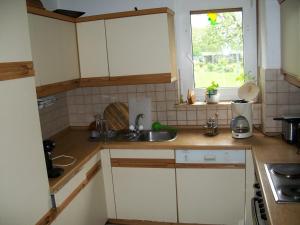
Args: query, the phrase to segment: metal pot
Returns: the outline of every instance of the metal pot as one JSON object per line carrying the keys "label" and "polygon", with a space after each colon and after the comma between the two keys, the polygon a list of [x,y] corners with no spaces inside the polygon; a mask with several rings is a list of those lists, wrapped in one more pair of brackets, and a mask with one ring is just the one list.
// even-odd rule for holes
{"label": "metal pot", "polygon": [[274,118],[274,120],[281,120],[282,122],[282,136],[284,140],[291,144],[293,144],[297,143],[299,129],[300,119],[300,115],[288,115],[278,118]]}

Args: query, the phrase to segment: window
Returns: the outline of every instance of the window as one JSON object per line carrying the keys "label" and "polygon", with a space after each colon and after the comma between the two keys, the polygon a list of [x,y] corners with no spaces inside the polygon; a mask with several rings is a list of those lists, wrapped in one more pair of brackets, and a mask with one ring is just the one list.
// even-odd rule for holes
{"label": "window", "polygon": [[244,55],[243,24],[243,17],[241,9],[231,9],[229,10],[201,11],[191,12],[191,19],[192,41],[193,70],[194,76],[194,87],[198,90],[202,91],[214,81],[218,83],[223,92],[223,100],[228,99],[233,99],[237,89],[239,87],[243,84],[245,79],[244,66]]}

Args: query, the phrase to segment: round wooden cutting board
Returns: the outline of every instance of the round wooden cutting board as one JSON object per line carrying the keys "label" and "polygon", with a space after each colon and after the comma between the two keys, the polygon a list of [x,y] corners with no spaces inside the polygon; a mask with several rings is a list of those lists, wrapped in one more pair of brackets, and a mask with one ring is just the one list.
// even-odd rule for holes
{"label": "round wooden cutting board", "polygon": [[128,107],[126,104],[119,102],[114,102],[116,103],[112,103],[107,106],[104,111],[104,119],[108,120],[107,121],[107,125],[109,129],[116,131],[128,129],[129,123],[129,116]]}

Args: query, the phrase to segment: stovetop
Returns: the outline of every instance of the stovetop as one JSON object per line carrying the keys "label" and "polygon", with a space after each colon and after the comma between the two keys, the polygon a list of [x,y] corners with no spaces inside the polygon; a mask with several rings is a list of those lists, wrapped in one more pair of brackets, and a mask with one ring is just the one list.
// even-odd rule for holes
{"label": "stovetop", "polygon": [[281,203],[300,203],[300,163],[283,163],[281,164],[277,163],[272,164],[265,164],[265,168],[271,188],[276,202]]}

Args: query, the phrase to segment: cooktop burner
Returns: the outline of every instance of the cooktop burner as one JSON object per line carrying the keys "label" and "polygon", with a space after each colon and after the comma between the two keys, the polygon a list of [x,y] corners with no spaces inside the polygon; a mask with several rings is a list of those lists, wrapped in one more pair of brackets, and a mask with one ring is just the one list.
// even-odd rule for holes
{"label": "cooktop burner", "polygon": [[276,202],[281,203],[300,202],[300,163],[289,163],[283,164],[276,163],[272,164],[265,164],[265,168],[271,188]]}
{"label": "cooktop burner", "polygon": [[[279,164],[272,168],[272,172],[275,174],[286,177],[287,178],[292,179],[296,179],[300,178],[300,165],[299,167],[289,166],[281,164]],[[293,165],[295,165],[294,163]]]}
{"label": "cooktop burner", "polygon": [[293,198],[296,200],[300,199],[300,186],[294,185],[288,185],[286,186],[282,186],[280,190],[283,195]]}

